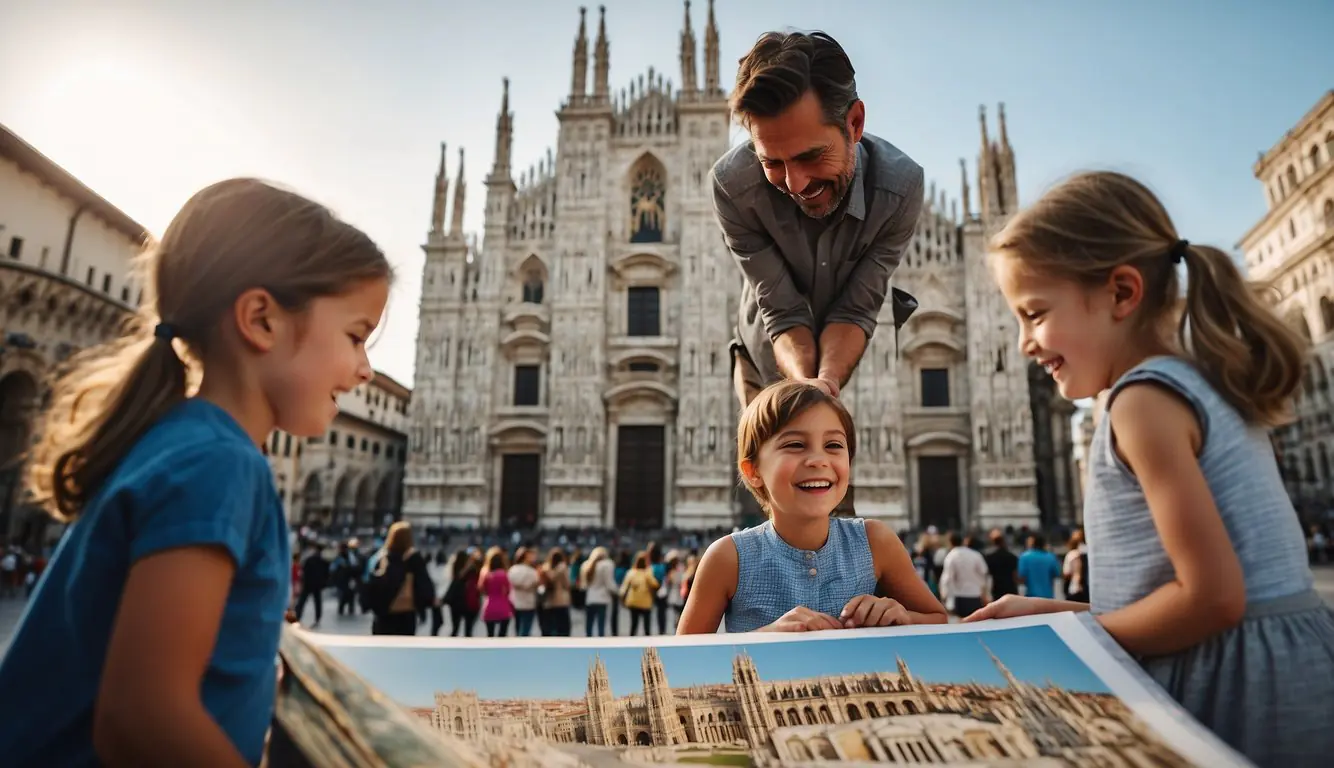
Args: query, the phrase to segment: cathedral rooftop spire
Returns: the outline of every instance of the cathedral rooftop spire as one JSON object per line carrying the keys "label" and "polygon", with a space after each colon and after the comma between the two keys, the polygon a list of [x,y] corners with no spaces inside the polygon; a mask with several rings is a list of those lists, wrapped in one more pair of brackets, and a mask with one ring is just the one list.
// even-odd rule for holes
{"label": "cathedral rooftop spire", "polygon": [[455,192],[452,211],[452,217],[449,235],[462,237],[465,206],[466,189],[464,169],[464,148],[460,147],[458,153],[458,169],[455,181]]}
{"label": "cathedral rooftop spire", "polygon": [[578,32],[574,48],[572,81],[570,95],[570,101],[572,105],[581,102],[586,98],[587,86],[588,41],[586,31],[586,7],[580,7],[579,11],[580,17]]}
{"label": "cathedral rooftop spire", "polygon": [[681,87],[681,93],[689,94],[697,90],[696,41],[695,35],[691,26],[690,9],[690,0],[684,0],[684,22],[680,45],[680,60],[682,76]]}
{"label": "cathedral rooftop spire", "polygon": [[595,53],[596,57],[594,77],[593,96],[594,100],[599,103],[605,103],[609,92],[609,42],[606,34],[605,15],[605,6],[599,5],[599,23],[597,39],[595,45]]}
{"label": "cathedral rooftop spire", "polygon": [[708,0],[707,13],[707,22],[704,39],[705,75],[705,90],[711,94],[717,94],[721,92],[719,77],[719,38],[714,11],[714,0]]}
{"label": "cathedral rooftop spire", "polygon": [[446,143],[441,141],[439,164],[435,182],[430,231],[434,234],[443,234],[446,200],[446,191],[448,184],[446,172]]}
{"label": "cathedral rooftop spire", "polygon": [[492,173],[499,178],[506,178],[510,177],[511,149],[513,134],[513,115],[509,109],[509,77],[502,77],[503,89],[501,108],[497,118],[495,159]]}
{"label": "cathedral rooftop spire", "polygon": [[966,220],[972,215],[970,211],[971,207],[970,190],[965,160],[960,158],[959,163],[961,174],[962,206],[964,219]]}

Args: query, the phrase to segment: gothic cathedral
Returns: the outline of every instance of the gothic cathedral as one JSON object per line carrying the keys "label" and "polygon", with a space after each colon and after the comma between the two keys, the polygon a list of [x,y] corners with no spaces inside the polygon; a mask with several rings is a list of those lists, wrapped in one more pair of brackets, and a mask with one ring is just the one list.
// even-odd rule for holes
{"label": "gothic cathedral", "polygon": [[[442,146],[423,276],[404,515],[425,525],[518,527],[587,526],[648,530],[730,527],[747,516],[749,497],[737,484],[734,458],[736,411],[728,351],[742,280],[714,222],[708,182],[711,165],[729,148],[730,111],[719,78],[718,35],[710,0],[703,44],[703,81],[699,82],[689,1],[680,43],[681,87],[650,69],[616,93],[611,90],[605,14],[600,8],[591,90],[587,86],[589,48],[582,8],[574,50],[571,94],[561,106],[556,151],[516,179],[511,168],[513,121],[505,78],[492,167],[486,179],[484,249],[463,232],[463,153],[460,149],[449,228],[445,228],[448,183]],[[978,168],[979,211],[973,213],[965,168],[962,215],[932,186],[915,237],[892,281],[918,298],[921,307],[897,337],[886,305],[881,324],[843,398],[857,420],[859,450],[852,477],[857,515],[884,519],[897,529],[1073,522],[1077,503],[1071,452],[1070,404],[1055,394],[1049,378],[1016,354],[1017,327],[985,268],[984,242],[1018,206],[1015,165],[1001,109],[998,140],[989,136],[984,115]]]}

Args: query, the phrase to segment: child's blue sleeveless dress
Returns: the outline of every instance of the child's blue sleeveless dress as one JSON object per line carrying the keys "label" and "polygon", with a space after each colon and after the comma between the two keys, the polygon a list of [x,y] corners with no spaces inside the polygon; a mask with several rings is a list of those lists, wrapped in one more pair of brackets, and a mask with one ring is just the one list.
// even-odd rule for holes
{"label": "child's blue sleeveless dress", "polygon": [[825,544],[817,552],[794,548],[780,537],[769,522],[730,535],[739,555],[737,590],[725,613],[725,627],[728,632],[747,632],[766,627],[798,605],[838,618],[842,610],[854,596],[876,593],[877,581],[864,518],[831,518],[829,534]]}

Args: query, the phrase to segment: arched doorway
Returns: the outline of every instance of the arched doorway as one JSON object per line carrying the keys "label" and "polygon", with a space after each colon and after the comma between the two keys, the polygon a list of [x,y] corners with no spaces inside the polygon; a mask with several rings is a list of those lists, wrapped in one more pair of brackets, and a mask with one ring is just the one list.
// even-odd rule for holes
{"label": "arched doorway", "polygon": [[380,480],[376,493],[376,499],[375,503],[377,519],[382,520],[387,516],[397,519],[397,505],[395,501],[396,475],[388,474]]}
{"label": "arched doorway", "polygon": [[356,510],[355,514],[357,527],[379,528],[381,521],[376,515],[373,496],[374,480],[370,475],[365,475],[361,479],[357,487],[355,504]]}
{"label": "arched doorway", "polygon": [[32,421],[37,406],[39,386],[33,375],[25,371],[14,371],[0,378],[0,495],[0,538],[6,537],[16,543],[32,548],[40,545],[40,535],[45,526],[45,517],[39,513],[27,514],[19,511],[20,488],[22,483],[22,470],[32,433]]}
{"label": "arched doorway", "polygon": [[318,472],[313,472],[308,476],[302,492],[302,509],[305,522],[309,523],[318,522],[325,524],[330,523],[328,509],[323,506],[323,487]]}
{"label": "arched doorway", "polygon": [[355,526],[354,513],[354,498],[352,474],[348,472],[339,477],[335,486],[333,521],[335,525],[350,528]]}

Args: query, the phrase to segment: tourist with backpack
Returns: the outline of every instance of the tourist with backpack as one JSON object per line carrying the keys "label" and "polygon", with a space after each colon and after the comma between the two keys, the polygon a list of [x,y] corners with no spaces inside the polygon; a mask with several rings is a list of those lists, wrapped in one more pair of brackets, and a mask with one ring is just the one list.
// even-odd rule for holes
{"label": "tourist with backpack", "polygon": [[413,545],[413,536],[409,523],[396,521],[390,528],[384,544],[368,577],[363,592],[363,608],[373,613],[372,635],[416,635],[418,614],[435,603],[436,590],[428,571],[425,558]]}

